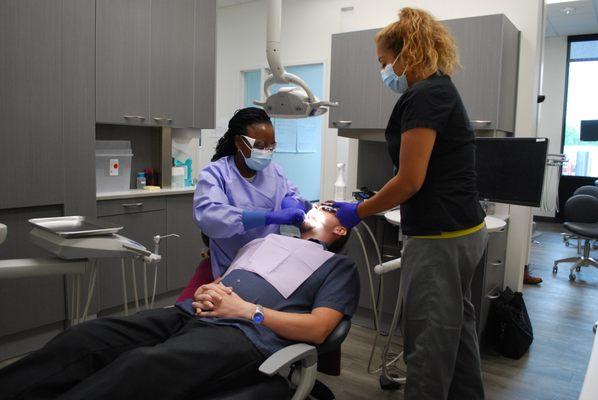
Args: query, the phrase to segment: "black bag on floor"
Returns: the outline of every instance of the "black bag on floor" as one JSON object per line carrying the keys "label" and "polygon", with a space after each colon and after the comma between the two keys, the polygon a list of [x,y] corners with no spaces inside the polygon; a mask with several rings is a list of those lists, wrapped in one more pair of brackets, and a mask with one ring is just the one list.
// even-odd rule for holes
{"label": "black bag on floor", "polygon": [[521,292],[513,292],[508,286],[505,290],[500,292],[498,298],[493,300],[491,304],[485,331],[485,336],[486,344],[494,347],[500,353],[506,357],[517,359],[521,358],[527,351],[533,340],[533,331],[531,323]]}

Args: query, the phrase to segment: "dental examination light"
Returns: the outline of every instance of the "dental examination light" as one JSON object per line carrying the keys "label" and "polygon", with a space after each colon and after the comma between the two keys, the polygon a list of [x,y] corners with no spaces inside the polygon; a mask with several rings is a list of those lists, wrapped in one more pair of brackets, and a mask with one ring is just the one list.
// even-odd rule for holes
{"label": "dental examination light", "polygon": [[[267,58],[269,66],[268,75],[264,84],[265,101],[254,101],[254,104],[263,107],[269,116],[275,118],[302,118],[322,115],[331,107],[338,106],[337,102],[323,101],[319,100],[304,81],[299,77],[286,71],[281,61],[280,51],[281,17],[282,0],[268,0],[267,41]],[[295,86],[285,86],[279,89],[276,93],[272,93],[271,88],[274,84],[291,84]]]}

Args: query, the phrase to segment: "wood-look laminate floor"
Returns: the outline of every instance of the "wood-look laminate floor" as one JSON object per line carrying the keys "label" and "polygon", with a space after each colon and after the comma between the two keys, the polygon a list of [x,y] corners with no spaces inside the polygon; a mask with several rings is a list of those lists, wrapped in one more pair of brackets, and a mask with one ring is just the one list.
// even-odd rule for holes
{"label": "wood-look laminate floor", "polygon": [[[519,360],[508,359],[486,351],[482,351],[482,367],[487,399],[573,400],[578,398],[583,381],[593,342],[592,324],[598,320],[598,269],[583,268],[574,283],[569,281],[567,264],[562,264],[557,274],[551,274],[554,259],[576,256],[575,247],[564,247],[560,233],[564,230],[558,224],[538,224],[539,234],[534,239],[539,242],[532,245],[530,261],[532,273],[540,276],[545,280],[540,286],[524,286],[524,297],[534,329],[535,339],[528,353]],[[365,372],[374,331],[354,325],[343,347],[342,371],[340,377],[319,376],[332,389],[339,400],[348,399],[403,399],[402,391],[384,392],[380,389],[377,375],[370,375]]]}

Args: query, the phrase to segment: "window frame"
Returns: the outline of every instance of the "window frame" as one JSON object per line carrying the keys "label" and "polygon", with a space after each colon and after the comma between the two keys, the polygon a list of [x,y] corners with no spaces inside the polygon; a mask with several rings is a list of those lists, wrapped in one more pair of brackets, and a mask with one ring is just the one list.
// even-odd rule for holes
{"label": "window frame", "polygon": [[[570,63],[571,63],[570,59],[571,43],[577,42],[590,41],[594,40],[598,42],[598,34],[586,34],[582,35],[567,36],[567,40],[566,62],[565,79],[565,87],[562,119],[561,142],[560,150],[562,155],[564,152],[564,147],[565,143],[567,111],[568,98]],[[598,177],[588,176],[564,175],[561,170],[561,176],[564,177],[590,178],[595,179]]]}

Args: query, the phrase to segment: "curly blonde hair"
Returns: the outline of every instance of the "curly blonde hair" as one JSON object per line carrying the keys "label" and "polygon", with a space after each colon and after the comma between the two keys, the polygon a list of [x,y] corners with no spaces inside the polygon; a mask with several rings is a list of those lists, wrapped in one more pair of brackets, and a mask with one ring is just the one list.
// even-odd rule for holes
{"label": "curly blonde hair", "polygon": [[459,65],[457,47],[454,39],[445,26],[439,22],[429,13],[423,10],[406,7],[399,10],[399,20],[388,25],[379,31],[375,38],[376,44],[386,49],[395,51],[400,54],[400,58],[407,69],[414,71],[421,79],[438,71],[451,75]]}

